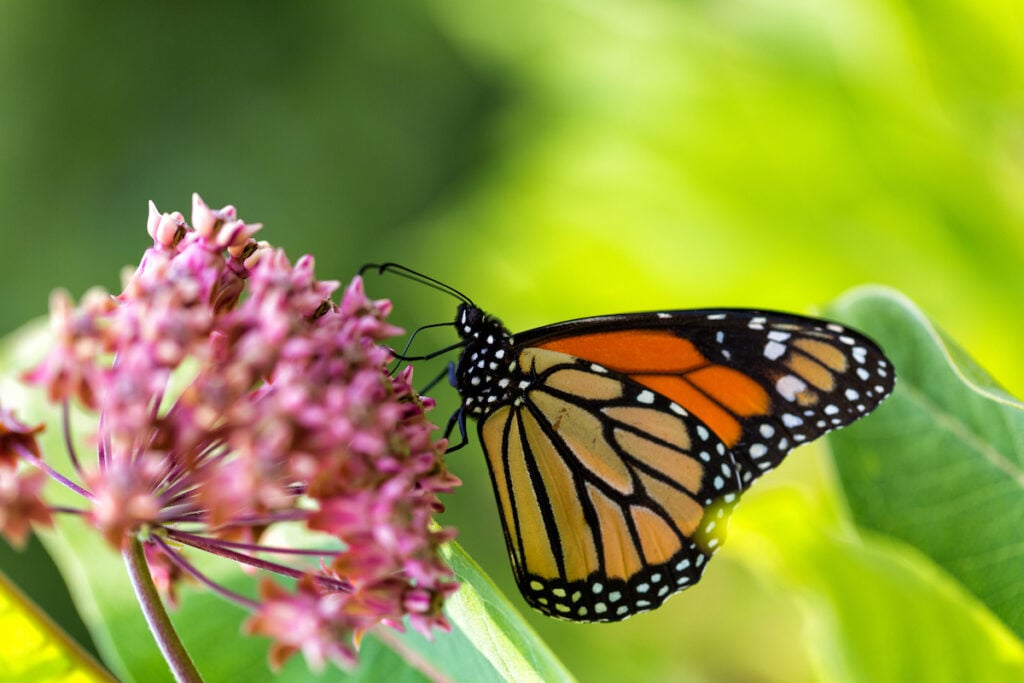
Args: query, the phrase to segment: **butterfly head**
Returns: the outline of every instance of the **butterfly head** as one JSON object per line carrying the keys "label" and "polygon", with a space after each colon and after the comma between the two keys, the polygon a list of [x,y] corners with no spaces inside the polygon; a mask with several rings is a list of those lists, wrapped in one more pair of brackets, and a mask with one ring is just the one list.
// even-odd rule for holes
{"label": "butterfly head", "polygon": [[458,308],[455,323],[458,333],[465,344],[456,369],[455,385],[463,400],[464,409],[473,417],[485,416],[501,405],[511,401],[512,395],[511,376],[514,362],[512,337],[501,321],[471,304],[463,303]]}

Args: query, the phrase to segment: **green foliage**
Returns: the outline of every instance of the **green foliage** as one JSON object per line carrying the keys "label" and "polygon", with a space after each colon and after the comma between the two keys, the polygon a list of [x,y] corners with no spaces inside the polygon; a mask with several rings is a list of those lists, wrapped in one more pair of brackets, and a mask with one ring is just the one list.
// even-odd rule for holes
{"label": "green foliage", "polygon": [[[455,544],[448,549],[448,556],[465,585],[451,602],[447,612],[454,628],[450,634],[437,633],[431,642],[412,630],[401,634],[382,627],[362,640],[360,667],[346,676],[333,667],[316,676],[297,655],[276,675],[267,670],[267,640],[240,636],[239,629],[246,614],[205,591],[185,588],[181,605],[171,616],[190,654],[207,680],[287,681],[330,680],[419,682],[437,675],[456,681],[567,681],[572,677],[493,585]],[[90,530],[71,520],[60,525],[60,533],[47,535],[47,544],[68,579],[108,663],[127,681],[168,681],[172,680],[137,606],[120,557],[101,543]],[[235,590],[253,593],[253,581],[231,566],[213,575]]]}
{"label": "green foliage", "polygon": [[820,680],[838,683],[919,681],[958,683],[962,681],[1007,681],[1024,679],[1024,646],[957,584],[921,555],[876,534],[857,534],[846,520],[824,508],[830,503],[826,498],[815,498],[792,486],[772,488],[744,502],[730,529],[734,549],[762,578],[775,582],[804,613],[803,645],[812,653],[813,664]]}
{"label": "green foliage", "polygon": [[[47,290],[66,285],[77,295],[96,282],[116,290],[116,274],[145,248],[145,199],[167,210],[184,208],[193,189],[217,206],[230,201],[293,255],[313,252],[321,276],[345,280],[364,261],[398,260],[455,284],[517,329],[582,315],[645,309],[739,305],[807,312],[854,284],[878,281],[907,293],[1017,395],[1024,391],[1019,292],[1024,291],[1023,53],[1018,0],[894,2],[890,0],[581,3],[562,0],[317,3],[279,12],[236,0],[200,10],[183,3],[97,8],[44,1],[0,4],[0,247],[8,257],[1,275],[0,331],[43,313]],[[850,539],[830,508],[835,494],[820,447],[801,448],[751,492],[736,514],[733,533],[702,582],[655,613],[606,627],[578,627],[523,614],[574,672],[586,680],[658,679],[796,681],[841,678],[853,671],[889,673],[869,635],[873,624],[887,624],[894,643],[911,642],[903,667],[920,655],[947,662],[949,642],[931,626],[936,619],[977,622],[977,605],[961,605],[963,613],[908,610],[886,577],[909,589],[950,583],[925,566],[935,562],[1011,625],[1014,557],[1015,520],[1014,486],[985,451],[1007,458],[1020,450],[1008,427],[993,436],[991,410],[1012,420],[1014,402],[992,402],[948,376],[952,367],[995,396],[948,343],[942,364],[918,358],[912,343],[935,349],[935,335],[888,337],[871,313],[861,324],[895,355],[902,385],[877,415],[836,435],[840,474],[857,523],[901,540]],[[483,460],[474,444],[449,460],[467,485],[448,501],[443,523],[460,528],[460,541],[518,605]],[[812,499],[801,524],[840,540],[828,553],[777,528],[758,531],[750,518],[776,486],[794,486]],[[451,318],[451,301],[377,280],[369,291],[396,300],[396,320],[410,328]],[[24,576],[45,577],[39,555],[0,554],[0,563]],[[70,560],[63,567],[96,634],[104,631]],[[743,544],[755,537],[767,557],[820,563],[802,568],[763,564]],[[59,586],[42,584],[33,593],[64,624]],[[902,416],[927,453],[901,458]],[[5,384],[0,396],[5,406],[19,405],[25,395]],[[858,585],[837,570],[857,566],[873,578]],[[956,417],[939,421],[914,396]],[[877,557],[915,570],[878,570]],[[976,480],[967,495],[953,485]],[[944,600],[937,588],[922,603]]]}
{"label": "green foliage", "polygon": [[854,520],[861,526],[913,545],[957,579],[1019,635],[1024,637],[1024,528],[1020,523],[1024,516],[1024,405],[1010,396],[949,340],[908,300],[891,292],[859,293],[840,300],[831,309],[838,318],[869,329],[890,355],[898,372],[898,389],[876,416],[859,428],[834,435],[835,464]]}
{"label": "green foliage", "polygon": [[0,679],[12,683],[111,683],[114,679],[94,661],[71,639],[14,586],[0,575]]}

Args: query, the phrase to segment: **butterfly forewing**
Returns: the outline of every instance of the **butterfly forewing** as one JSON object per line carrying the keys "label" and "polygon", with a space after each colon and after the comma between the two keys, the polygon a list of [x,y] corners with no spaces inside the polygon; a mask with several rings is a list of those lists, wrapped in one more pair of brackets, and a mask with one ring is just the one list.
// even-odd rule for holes
{"label": "butterfly forewing", "polygon": [[795,315],[738,309],[720,309],[601,317],[572,321],[535,330],[516,337],[517,344],[556,350],[606,365],[610,371],[625,374],[689,411],[713,430],[733,453],[746,485],[778,464],[790,450],[870,413],[892,390],[896,375],[876,344],[859,333],[836,324]]}
{"label": "butterfly forewing", "polygon": [[742,489],[779,463],[791,449],[869,413],[892,391],[895,375],[879,348],[863,335],[833,323],[786,314],[734,309],[632,314],[584,319],[538,328],[512,337],[499,321],[465,304],[456,321],[466,345],[454,377],[467,415],[477,418],[517,581],[528,603],[549,615],[580,621],[611,621],[659,606],[668,596],[695,583],[723,537],[727,516]]}

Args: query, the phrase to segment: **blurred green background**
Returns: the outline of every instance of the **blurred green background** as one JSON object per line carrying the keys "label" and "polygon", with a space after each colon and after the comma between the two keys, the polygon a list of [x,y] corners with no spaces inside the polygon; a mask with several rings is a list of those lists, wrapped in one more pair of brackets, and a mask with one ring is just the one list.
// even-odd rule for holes
{"label": "blurred green background", "polygon": [[[60,285],[78,295],[95,283],[116,291],[121,267],[136,263],[146,245],[146,201],[187,214],[192,190],[216,207],[230,202],[294,257],[313,252],[320,278],[348,280],[363,262],[391,259],[427,272],[461,289],[516,330],[582,315],[636,310],[734,305],[812,312],[844,290],[862,282],[884,283],[905,291],[1017,396],[1024,393],[1021,305],[1024,272],[1024,9],[1019,1],[769,0],[596,2],[455,0],[322,3],[227,3],[79,4],[40,0],[0,3],[0,248],[3,254],[0,334],[44,313],[49,290]],[[758,565],[736,531],[702,583],[650,614],[613,626],[576,626],[535,617],[534,624],[581,679],[804,681],[823,678],[824,641],[797,587]],[[461,528],[460,541],[510,593],[515,593],[483,461],[475,444],[449,460],[466,485],[450,498],[442,522]],[[795,490],[827,519],[835,504],[825,451],[808,446],[750,496]],[[367,289],[396,303],[395,321],[409,328],[451,318],[454,301],[395,279],[372,279]],[[33,559],[5,553],[2,568],[21,582],[47,580]],[[444,396],[434,420],[443,424],[455,402]],[[435,335],[422,340],[424,350],[450,341]],[[880,617],[865,606],[864,624]]]}

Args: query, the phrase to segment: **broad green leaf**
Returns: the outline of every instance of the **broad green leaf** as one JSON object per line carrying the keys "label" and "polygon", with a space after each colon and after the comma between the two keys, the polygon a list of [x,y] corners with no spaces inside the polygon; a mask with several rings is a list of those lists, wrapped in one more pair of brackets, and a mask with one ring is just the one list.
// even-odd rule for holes
{"label": "broad green leaf", "polygon": [[1024,680],[1024,648],[1009,630],[959,585],[913,549],[875,534],[857,534],[846,521],[828,511],[829,502],[790,485],[753,493],[742,502],[730,526],[730,549],[763,579],[777,583],[805,612],[805,641],[821,680],[836,683],[926,681],[933,683],[947,683]]}
{"label": "broad green leaf", "polygon": [[11,682],[38,683],[93,683],[113,681],[112,677],[82,651],[78,645],[66,637],[54,623],[0,574],[0,680]]}
{"label": "broad green leaf", "polygon": [[829,313],[875,337],[893,361],[898,377],[895,393],[871,418],[836,434],[832,440],[835,464],[854,520],[859,526],[882,533],[912,545],[933,560],[979,598],[1019,636],[1024,636],[1024,477],[1024,406],[1006,393],[954,344],[946,339],[910,301],[887,290],[860,290],[838,301]]}
{"label": "broad green leaf", "polygon": [[456,543],[446,546],[445,557],[463,585],[448,603],[447,613],[453,627],[453,634],[436,636],[433,645],[410,639],[421,653],[456,680],[475,681],[495,680],[556,682],[573,680],[572,676],[522,616],[473,560]]}
{"label": "broad green leaf", "polygon": [[[482,571],[453,543],[445,552],[463,585],[449,603],[448,612],[453,628],[452,633],[436,633],[431,642],[409,628],[404,635],[381,627],[362,641],[359,668],[346,675],[331,667],[316,677],[297,656],[278,674],[271,674],[266,665],[268,640],[243,636],[239,629],[247,613],[192,585],[183,588],[180,607],[170,615],[199,670],[209,680],[285,681],[332,680],[416,682],[440,678],[461,681],[548,681],[571,680],[571,676]],[[123,681],[166,682],[172,680],[135,601],[121,557],[79,519],[66,516],[58,519],[56,531],[40,534],[66,580],[79,609],[107,663]],[[21,405],[26,419],[46,421],[49,427],[41,442],[48,461],[62,471],[69,473],[56,412],[40,403],[40,396],[8,381],[0,383],[6,406]],[[46,332],[36,325],[12,336],[0,353],[4,368],[30,367],[39,350],[47,347]],[[254,580],[232,566],[216,560],[200,566],[212,577],[240,593],[255,594]],[[76,437],[80,454],[89,453],[84,437],[89,431],[87,418],[78,415],[73,423],[82,429]],[[64,504],[75,505],[74,497],[54,487],[50,491]]]}

